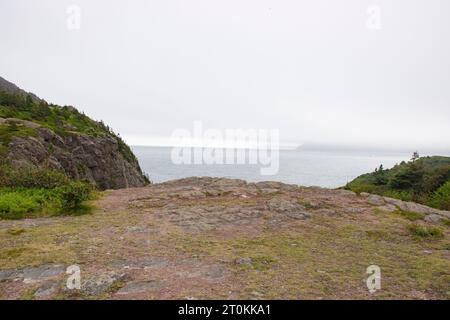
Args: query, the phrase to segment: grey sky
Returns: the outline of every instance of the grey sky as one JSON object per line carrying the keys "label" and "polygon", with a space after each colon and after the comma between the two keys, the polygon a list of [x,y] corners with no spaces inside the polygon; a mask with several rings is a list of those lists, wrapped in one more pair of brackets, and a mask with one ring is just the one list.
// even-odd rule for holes
{"label": "grey sky", "polygon": [[[103,119],[131,143],[163,142],[177,128],[192,128],[193,120],[201,120],[208,128],[279,128],[282,142],[301,143],[316,143],[391,148],[450,148],[450,106],[450,0],[197,0],[142,0],[138,1],[84,0],[0,0],[0,75],[51,102],[74,105],[96,119]],[[73,3],[81,8],[81,29],[69,31],[66,26],[66,8]],[[376,4],[381,10],[381,30],[367,29],[368,8]]]}

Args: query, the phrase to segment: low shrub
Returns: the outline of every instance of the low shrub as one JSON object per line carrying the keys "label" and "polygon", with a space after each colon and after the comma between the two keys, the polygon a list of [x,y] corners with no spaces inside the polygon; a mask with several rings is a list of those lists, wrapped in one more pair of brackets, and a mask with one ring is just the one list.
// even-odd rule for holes
{"label": "low shrub", "polygon": [[450,210],[450,181],[449,181],[442,186],[434,193],[429,202],[429,205],[444,210]]}
{"label": "low shrub", "polygon": [[414,199],[414,195],[411,191],[407,191],[403,190],[404,191],[394,190],[387,190],[381,195],[388,197],[402,200],[403,201],[413,201]]}
{"label": "low shrub", "polygon": [[59,193],[62,209],[68,211],[72,211],[80,208],[83,202],[89,199],[90,195],[94,188],[89,184],[85,182],[75,181],[68,184],[58,188],[57,189],[58,195]]}
{"label": "low shrub", "polygon": [[417,224],[411,224],[408,228],[412,235],[413,235],[420,238],[439,239],[444,237],[444,235],[442,229],[435,227],[428,227]]}
{"label": "low shrub", "polygon": [[0,168],[0,187],[21,188],[38,188],[51,189],[68,184],[70,180],[63,172],[47,169],[40,169],[31,167],[19,169],[13,169],[5,165]]}
{"label": "low shrub", "polygon": [[11,187],[4,187],[4,185],[11,186],[13,180],[9,183],[5,183],[5,179],[2,180],[3,187],[0,186],[0,219],[19,219],[40,216],[57,215],[63,213],[80,214],[89,212],[89,207],[83,206],[83,202],[88,200],[94,188],[89,183],[78,181],[72,181],[63,174],[55,171],[33,171],[33,175],[29,177],[17,173],[17,171],[12,171],[7,175],[8,179],[18,177],[17,186]]}

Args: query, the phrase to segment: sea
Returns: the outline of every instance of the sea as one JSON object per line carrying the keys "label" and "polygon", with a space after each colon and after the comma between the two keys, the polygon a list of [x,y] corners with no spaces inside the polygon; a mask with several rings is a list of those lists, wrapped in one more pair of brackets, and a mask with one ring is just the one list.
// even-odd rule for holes
{"label": "sea", "polygon": [[408,161],[412,155],[408,153],[393,153],[365,151],[350,151],[290,150],[279,150],[278,170],[270,175],[261,175],[261,168],[268,165],[252,164],[239,164],[235,163],[229,164],[208,164],[203,162],[198,164],[177,163],[172,160],[172,147],[152,147],[134,146],[132,148],[138,159],[142,169],[147,174],[153,183],[163,182],[192,176],[203,177],[221,177],[242,179],[250,182],[267,181],[276,181],[305,186],[316,186],[330,188],[336,188],[341,187],[360,175],[365,173],[372,172],[382,164],[384,168],[390,168],[403,161]]}

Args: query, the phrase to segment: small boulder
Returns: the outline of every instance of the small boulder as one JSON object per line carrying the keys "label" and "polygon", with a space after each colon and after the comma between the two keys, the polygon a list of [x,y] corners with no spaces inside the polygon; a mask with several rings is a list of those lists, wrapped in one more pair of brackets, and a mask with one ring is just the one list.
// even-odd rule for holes
{"label": "small boulder", "polygon": [[0,270],[0,282],[3,281],[18,279],[23,277],[23,274],[21,270],[15,269],[6,269],[4,270]]}
{"label": "small boulder", "polygon": [[431,214],[426,216],[425,216],[424,220],[427,222],[436,223],[440,222],[443,218],[443,217],[437,214]]}
{"label": "small boulder", "polygon": [[61,274],[65,273],[65,267],[61,265],[41,265],[43,266],[25,268],[23,271],[23,276],[25,284],[26,283],[32,283],[61,275]]}
{"label": "small boulder", "polygon": [[360,207],[345,207],[344,209],[343,207],[343,212],[347,214],[363,214],[365,211],[365,209]]}
{"label": "small boulder", "polygon": [[247,257],[240,257],[235,260],[235,263],[239,265],[251,265],[253,264],[253,260],[251,258]]}
{"label": "small boulder", "polygon": [[376,195],[370,195],[367,199],[368,203],[375,206],[381,206],[385,204],[385,199],[384,201],[383,197]]}
{"label": "small boulder", "polygon": [[420,213],[425,214],[434,214],[438,212],[438,210],[419,204],[412,202],[404,202],[398,207],[402,210],[407,211]]}
{"label": "small boulder", "polygon": [[55,294],[59,291],[59,286],[57,282],[53,281],[49,281],[47,282],[46,282],[38,288],[34,294],[34,297],[38,299],[44,299],[49,298]]}
{"label": "small boulder", "polygon": [[95,296],[102,294],[106,292],[116,283],[120,281],[123,281],[128,277],[124,274],[119,274],[112,272],[104,273],[97,277],[91,278],[82,283],[81,287],[81,291],[85,294]]}
{"label": "small boulder", "polygon": [[384,212],[391,213],[397,211],[398,209],[395,205],[389,204],[385,204],[387,205],[379,206],[378,205],[377,209]]}
{"label": "small boulder", "polygon": [[324,209],[320,209],[314,212],[317,213],[322,214],[328,216],[335,216],[337,214],[336,210],[323,208]]}
{"label": "small boulder", "polygon": [[286,215],[287,216],[294,219],[305,219],[311,216],[302,205],[301,205],[295,200],[278,198],[274,198],[268,202],[268,207],[271,211]]}

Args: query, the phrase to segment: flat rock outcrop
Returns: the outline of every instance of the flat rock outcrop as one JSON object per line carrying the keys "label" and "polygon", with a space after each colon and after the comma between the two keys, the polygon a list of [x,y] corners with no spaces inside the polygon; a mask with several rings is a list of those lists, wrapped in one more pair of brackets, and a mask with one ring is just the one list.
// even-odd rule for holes
{"label": "flat rock outcrop", "polygon": [[[243,180],[205,177],[194,177],[136,188],[106,191],[94,204],[97,209],[92,215],[13,221],[0,221],[0,298],[19,299],[31,296],[35,299],[228,299],[449,299],[449,228],[445,213],[419,207],[415,209],[432,212],[412,222],[397,212],[400,207],[413,205],[388,199],[356,194],[349,191],[290,185],[274,182],[249,183]],[[382,289],[373,294],[366,288],[367,267],[374,264],[381,268],[383,276]],[[63,271],[70,265],[80,266],[80,290],[72,290],[65,285],[69,275]],[[442,237],[417,239],[410,229],[412,224],[419,225],[425,230],[440,229]]]}

